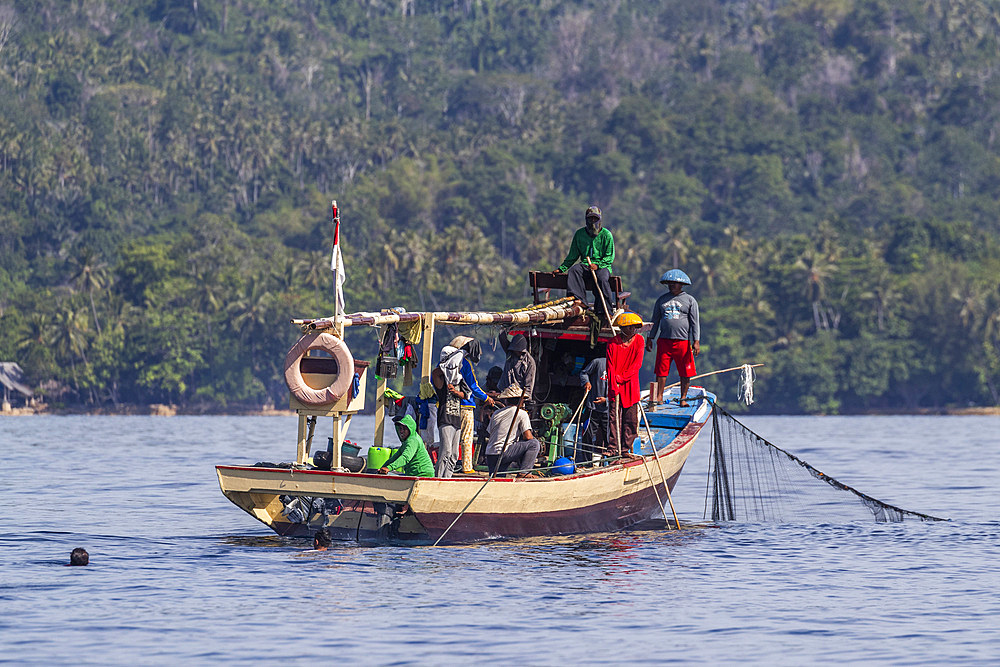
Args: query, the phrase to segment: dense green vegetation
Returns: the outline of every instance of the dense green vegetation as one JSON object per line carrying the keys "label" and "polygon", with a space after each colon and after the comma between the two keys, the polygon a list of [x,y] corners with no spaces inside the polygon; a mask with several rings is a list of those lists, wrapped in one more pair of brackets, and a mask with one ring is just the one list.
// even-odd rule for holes
{"label": "dense green vegetation", "polygon": [[[588,204],[599,203],[618,242],[616,268],[633,292],[632,304],[647,318],[663,270],[677,265],[692,275],[705,320],[700,370],[764,361],[755,409],[773,412],[825,412],[1000,404],[1000,10],[982,0],[790,0],[785,2],[694,0],[401,0],[397,2],[309,0],[0,0],[0,359],[17,361],[53,403],[92,405],[153,402],[233,407],[285,402],[279,366],[296,334],[289,317],[331,314],[329,199],[338,199],[343,209],[348,309],[509,307],[524,304],[526,269],[556,267]],[[360,357],[375,350],[369,335],[353,346]],[[731,378],[712,386],[731,399]]]}

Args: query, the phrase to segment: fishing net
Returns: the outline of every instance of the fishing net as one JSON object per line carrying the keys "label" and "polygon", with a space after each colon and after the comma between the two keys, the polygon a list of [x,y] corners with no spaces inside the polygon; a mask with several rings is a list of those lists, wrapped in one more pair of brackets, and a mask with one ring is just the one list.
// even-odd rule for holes
{"label": "fishing net", "polygon": [[833,521],[840,522],[873,517],[876,522],[900,522],[906,519],[926,521],[940,521],[944,519],[897,507],[868,496],[818,470],[803,460],[767,441],[752,431],[723,409],[715,405],[713,412],[713,427],[709,477],[705,505],[705,517],[716,521],[781,522],[808,517],[809,521]]}

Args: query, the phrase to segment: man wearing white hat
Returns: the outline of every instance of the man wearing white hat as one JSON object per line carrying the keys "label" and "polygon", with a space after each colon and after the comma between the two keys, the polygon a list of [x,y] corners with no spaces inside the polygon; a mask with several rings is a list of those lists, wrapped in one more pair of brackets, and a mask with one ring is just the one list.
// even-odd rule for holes
{"label": "man wearing white hat", "polygon": [[489,405],[493,405],[493,400],[479,387],[473,367],[480,360],[481,350],[479,342],[468,336],[455,336],[448,345],[457,350],[461,350],[463,359],[460,368],[460,374],[470,391],[462,401],[462,416],[460,441],[462,468],[464,473],[473,473],[473,443],[475,432],[475,421],[474,412],[476,405],[476,399]]}

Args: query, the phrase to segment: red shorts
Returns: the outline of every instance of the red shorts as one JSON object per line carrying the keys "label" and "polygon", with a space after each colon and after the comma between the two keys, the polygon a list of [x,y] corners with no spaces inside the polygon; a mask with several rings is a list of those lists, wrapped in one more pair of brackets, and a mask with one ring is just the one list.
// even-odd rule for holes
{"label": "red shorts", "polygon": [[662,338],[657,338],[657,359],[654,373],[658,377],[666,377],[669,373],[672,360],[678,371],[679,377],[686,378],[693,377],[696,373],[693,351],[688,340],[673,340]]}

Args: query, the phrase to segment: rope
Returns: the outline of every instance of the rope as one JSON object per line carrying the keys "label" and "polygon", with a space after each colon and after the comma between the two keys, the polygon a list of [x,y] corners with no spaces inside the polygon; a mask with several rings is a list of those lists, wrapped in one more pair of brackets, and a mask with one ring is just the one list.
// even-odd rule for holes
{"label": "rope", "polygon": [[500,312],[507,313],[515,313],[531,311],[559,305],[571,302],[576,300],[575,297],[568,296],[538,304],[531,305],[523,307],[506,310]]}
{"label": "rope", "polygon": [[524,388],[515,409],[513,417],[499,454],[496,468],[491,472],[486,480],[476,493],[435,542],[433,546],[437,546],[468,509],[499,471],[502,464],[504,454],[509,444],[512,433],[517,423],[517,419],[524,403],[527,392],[527,388]]}
{"label": "rope", "polygon": [[753,385],[755,378],[755,373],[751,364],[744,364],[741,368],[741,373],[738,393],[739,391],[738,400],[745,402],[749,406],[754,402]]}
{"label": "rope", "polygon": [[[680,530],[680,525],[672,499],[671,492],[663,471],[659,455],[650,428],[646,414],[641,401],[638,404],[640,413],[644,422],[652,453],[655,458],[673,516],[675,524],[675,529]],[[666,517],[665,510],[661,502],[661,509],[666,522]],[[650,475],[650,480],[655,491],[657,488]],[[659,501],[659,496],[657,493],[657,498]],[[643,460],[645,464],[645,456]],[[649,474],[647,467],[647,475]],[[669,520],[667,524],[669,527]]]}

